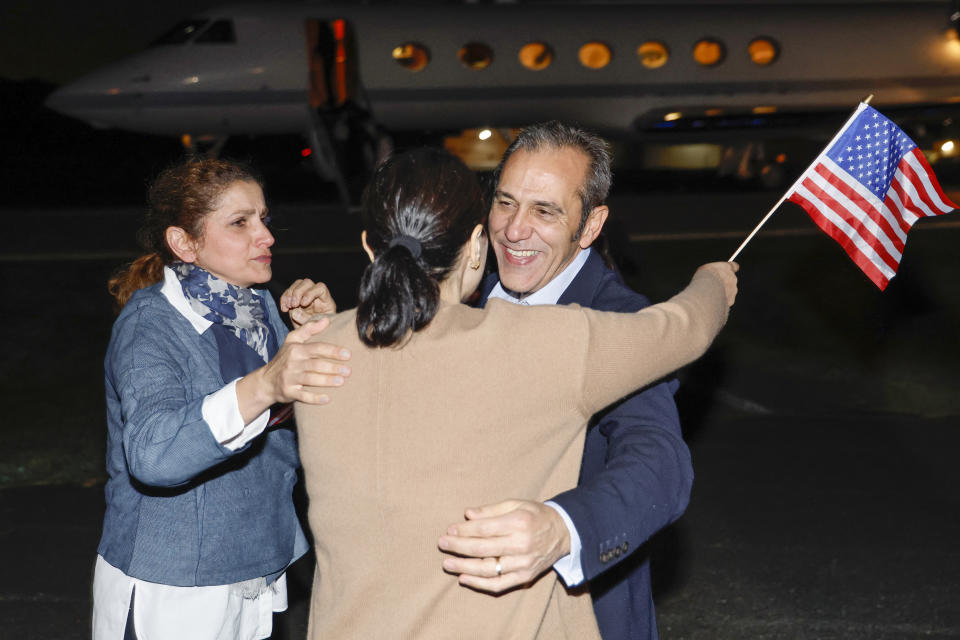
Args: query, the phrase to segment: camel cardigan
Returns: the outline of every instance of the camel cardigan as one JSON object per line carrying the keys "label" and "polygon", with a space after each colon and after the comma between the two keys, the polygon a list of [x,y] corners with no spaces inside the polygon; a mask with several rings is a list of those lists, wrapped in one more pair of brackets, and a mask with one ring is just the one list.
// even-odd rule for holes
{"label": "camel cardigan", "polygon": [[727,306],[719,278],[700,272],[682,294],[637,313],[605,313],[573,306],[522,307],[493,299],[484,309],[442,303],[433,321],[399,348],[368,348],[358,340],[355,310],[339,314],[319,339],[352,349],[351,376],[343,387],[329,390],[330,405],[296,407],[301,457],[309,499],[309,520],[315,542],[316,560],[308,638],[517,638],[600,638],[587,592],[567,592],[551,571],[529,586],[496,597],[459,586],[456,577],[443,572],[437,541],[449,524],[462,520],[464,507],[493,503],[507,497],[544,500],[576,485],[587,421],[594,413],[628,393],[697,358],[706,349],[726,320]]}

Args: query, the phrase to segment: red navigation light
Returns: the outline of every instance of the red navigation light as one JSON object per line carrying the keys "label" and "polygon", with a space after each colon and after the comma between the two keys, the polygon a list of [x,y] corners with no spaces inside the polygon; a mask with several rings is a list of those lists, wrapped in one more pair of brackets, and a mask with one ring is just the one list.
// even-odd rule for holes
{"label": "red navigation light", "polygon": [[304,158],[308,157],[312,155],[312,151],[313,150],[308,147],[301,149],[300,154]]}

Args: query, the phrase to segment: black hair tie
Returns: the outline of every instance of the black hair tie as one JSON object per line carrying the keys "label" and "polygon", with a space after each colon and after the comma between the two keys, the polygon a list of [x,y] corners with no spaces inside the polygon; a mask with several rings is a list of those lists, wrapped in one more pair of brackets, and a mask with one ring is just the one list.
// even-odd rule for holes
{"label": "black hair tie", "polygon": [[404,234],[400,234],[391,239],[387,248],[391,248],[398,245],[407,249],[413,257],[415,259],[419,259],[422,253],[422,246],[419,240],[411,236]]}

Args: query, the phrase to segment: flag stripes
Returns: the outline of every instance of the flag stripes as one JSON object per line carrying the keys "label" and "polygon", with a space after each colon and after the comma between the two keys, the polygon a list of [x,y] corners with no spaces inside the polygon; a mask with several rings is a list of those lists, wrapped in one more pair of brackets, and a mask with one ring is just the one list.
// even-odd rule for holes
{"label": "flag stripes", "polygon": [[849,256],[879,288],[884,289],[895,273],[877,253],[867,238],[863,236],[829,205],[821,200],[802,184],[796,187],[789,199],[804,208],[816,224],[842,247]]}
{"label": "flag stripes", "polygon": [[955,207],[947,205],[944,201],[946,199],[938,185],[934,188],[930,181],[928,171],[932,171],[919,150],[916,149],[905,155],[895,176],[899,195],[907,194],[915,207],[913,211],[919,215],[918,210],[923,213],[925,217],[949,213]]}
{"label": "flag stripes", "polygon": [[932,168],[922,153],[917,152],[916,154],[911,154],[908,160],[908,164],[914,171],[921,182],[925,187],[924,192],[930,195],[934,200],[934,205],[942,213],[948,213],[958,207],[947,197],[936,179]]}
{"label": "flag stripes", "polygon": [[[840,177],[831,171],[842,170],[838,167],[818,166],[816,170],[804,183],[809,180],[841,204],[849,221],[855,222],[854,226],[860,226],[860,216],[866,216],[861,225],[867,227],[872,235],[882,242],[890,254],[895,256],[898,261],[906,240],[906,232],[900,227],[899,220],[886,205],[869,192],[859,193]],[[826,163],[832,163],[828,158]]]}
{"label": "flag stripes", "polygon": [[804,208],[817,225],[840,245],[848,255],[882,291],[896,274],[904,250],[908,232],[917,220],[950,212],[956,207],[943,192],[922,152],[896,125],[868,106],[862,105],[826,149],[786,194],[788,199]]}

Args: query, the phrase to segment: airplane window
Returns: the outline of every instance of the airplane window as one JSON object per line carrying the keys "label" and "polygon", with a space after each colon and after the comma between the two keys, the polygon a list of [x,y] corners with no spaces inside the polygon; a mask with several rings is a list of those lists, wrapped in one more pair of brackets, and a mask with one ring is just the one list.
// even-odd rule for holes
{"label": "airplane window", "polygon": [[553,53],[549,45],[541,42],[533,42],[525,45],[521,48],[518,54],[518,58],[521,64],[526,68],[534,71],[545,69],[552,63]]}
{"label": "airplane window", "polygon": [[235,43],[236,39],[232,20],[219,20],[211,24],[195,41],[196,43],[213,44]]}
{"label": "airplane window", "polygon": [[595,69],[600,69],[606,67],[610,62],[612,58],[612,52],[609,46],[602,42],[594,41],[585,44],[580,48],[578,56],[582,65],[588,68]]}
{"label": "airplane window", "polygon": [[721,41],[708,38],[705,38],[700,40],[694,45],[693,56],[696,62],[703,66],[714,66],[719,64],[725,59],[725,47]]}
{"label": "airplane window", "polygon": [[777,59],[779,52],[779,48],[776,42],[770,38],[763,37],[752,40],[748,46],[748,53],[752,61],[758,65],[768,65],[773,63]]}
{"label": "airplane window", "polygon": [[167,45],[182,44],[194,37],[202,27],[206,25],[209,21],[205,19],[194,19],[182,21],[166,32],[153,42],[151,46],[160,45]]}
{"label": "airplane window", "polygon": [[665,45],[656,41],[647,41],[638,46],[637,51],[638,58],[643,66],[650,69],[658,68],[664,65],[667,61],[669,57],[669,52]]}
{"label": "airplane window", "polygon": [[400,66],[413,72],[419,71],[426,67],[430,60],[430,55],[428,49],[419,43],[408,42],[395,47],[392,51],[392,57]]}
{"label": "airplane window", "polygon": [[459,49],[458,56],[463,65],[472,69],[483,69],[489,66],[493,60],[493,53],[490,47],[484,43],[474,42],[470,42]]}

